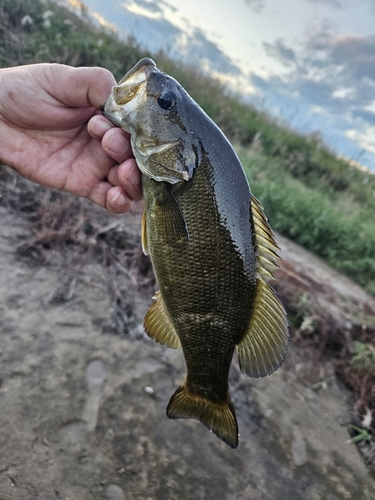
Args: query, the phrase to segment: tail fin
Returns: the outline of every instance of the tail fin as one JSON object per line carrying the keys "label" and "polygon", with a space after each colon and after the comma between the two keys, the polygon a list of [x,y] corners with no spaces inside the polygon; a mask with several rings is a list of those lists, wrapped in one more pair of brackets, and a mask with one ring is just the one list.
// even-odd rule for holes
{"label": "tail fin", "polygon": [[228,393],[227,399],[223,401],[215,402],[190,392],[184,382],[172,396],[167,408],[167,416],[172,419],[177,418],[192,418],[200,421],[216,435],[232,448],[238,447],[238,427],[233,405]]}

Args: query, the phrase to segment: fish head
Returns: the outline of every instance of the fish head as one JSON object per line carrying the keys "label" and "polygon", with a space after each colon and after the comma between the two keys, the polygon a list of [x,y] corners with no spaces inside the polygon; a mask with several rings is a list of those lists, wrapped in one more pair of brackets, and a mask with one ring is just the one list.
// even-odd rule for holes
{"label": "fish head", "polygon": [[176,80],[159,70],[151,59],[146,58],[137,63],[120,81],[112,90],[105,104],[103,114],[116,125],[131,134],[131,141],[134,154],[140,169],[145,175],[157,181],[165,181],[172,184],[182,181],[189,181],[200,162],[202,157],[200,140],[189,125],[189,116],[193,115],[197,108],[202,112],[199,107]]}

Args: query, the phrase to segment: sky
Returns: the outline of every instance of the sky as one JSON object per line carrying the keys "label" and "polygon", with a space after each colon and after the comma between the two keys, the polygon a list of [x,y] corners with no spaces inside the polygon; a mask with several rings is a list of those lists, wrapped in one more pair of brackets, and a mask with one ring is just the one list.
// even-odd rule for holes
{"label": "sky", "polygon": [[[111,22],[123,37],[133,34],[138,42],[152,52],[162,49],[172,57],[195,63],[222,80],[231,88],[256,105],[292,128],[303,133],[318,133],[337,154],[346,156],[375,171],[375,0],[158,0],[83,0],[98,22]],[[78,0],[68,0],[74,4]]]}

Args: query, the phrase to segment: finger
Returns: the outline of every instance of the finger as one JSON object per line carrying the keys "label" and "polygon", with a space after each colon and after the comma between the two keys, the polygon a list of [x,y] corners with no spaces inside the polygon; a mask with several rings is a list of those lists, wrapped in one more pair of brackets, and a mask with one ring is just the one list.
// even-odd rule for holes
{"label": "finger", "polygon": [[121,213],[126,213],[130,209],[132,205],[132,201],[123,188],[119,186],[114,187],[109,189],[107,193],[106,202],[106,208],[110,211],[114,213],[120,214]]}
{"label": "finger", "polygon": [[112,88],[116,83],[114,76],[106,69],[99,67],[80,67],[76,68],[57,64],[53,65],[41,64],[37,69],[44,77],[40,83],[51,95],[68,106],[79,107],[94,107],[101,110]]}
{"label": "finger", "polygon": [[133,200],[138,201],[143,198],[142,189],[141,178],[141,174],[139,169],[134,158],[131,158],[119,165],[117,172],[117,176],[120,184],[125,190],[128,194]]}
{"label": "finger", "polygon": [[132,207],[132,200],[121,186],[112,186],[108,181],[102,181],[97,183],[86,197],[95,203],[111,212],[118,214],[126,213]]}
{"label": "finger", "polygon": [[119,163],[121,163],[127,159],[133,157],[133,155],[129,138],[129,134],[127,134],[119,128],[115,127],[106,132],[103,137],[102,142],[102,146],[105,152]]}
{"label": "finger", "polygon": [[138,201],[143,198],[142,192],[141,179],[141,175],[139,170],[134,159],[130,158],[120,165],[117,165],[111,168],[107,176],[108,181],[114,186],[119,186],[123,187],[128,196],[135,201]]}
{"label": "finger", "polygon": [[90,136],[97,140],[101,141],[106,132],[114,128],[114,125],[102,115],[94,115],[89,121],[87,127],[88,132]]}

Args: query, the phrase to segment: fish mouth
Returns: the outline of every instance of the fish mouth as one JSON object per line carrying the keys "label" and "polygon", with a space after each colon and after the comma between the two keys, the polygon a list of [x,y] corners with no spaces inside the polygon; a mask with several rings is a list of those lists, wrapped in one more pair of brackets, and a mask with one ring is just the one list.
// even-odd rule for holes
{"label": "fish mouth", "polygon": [[125,118],[133,111],[139,109],[146,100],[146,87],[148,78],[151,73],[157,69],[155,62],[149,58],[145,58],[140,61],[121,79],[117,85],[113,87],[111,93],[104,104],[103,115],[113,123],[118,126],[120,126],[125,130],[130,133],[129,124]]}

